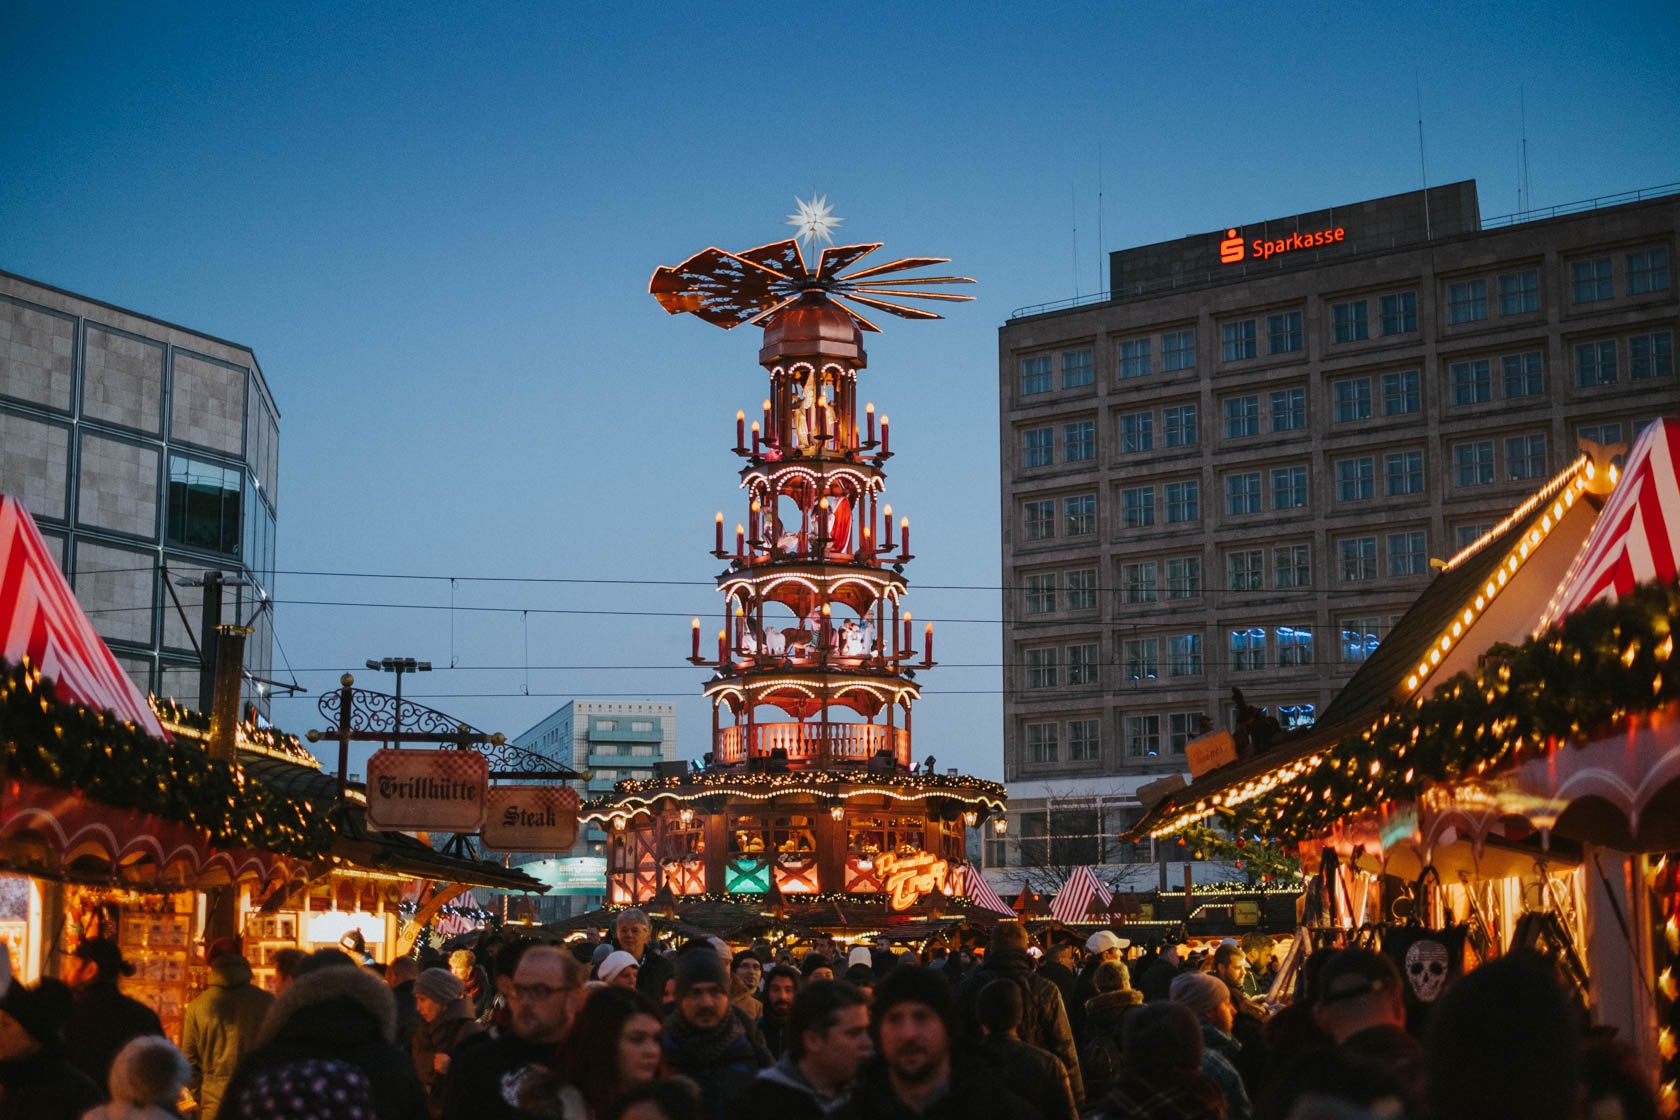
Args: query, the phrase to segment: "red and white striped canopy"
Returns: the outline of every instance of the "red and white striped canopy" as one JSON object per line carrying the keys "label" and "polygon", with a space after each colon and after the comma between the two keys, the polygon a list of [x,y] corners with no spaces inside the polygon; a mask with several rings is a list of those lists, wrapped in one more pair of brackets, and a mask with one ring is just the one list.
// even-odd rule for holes
{"label": "red and white striped canopy", "polygon": [[1111,903],[1112,896],[1108,888],[1098,880],[1090,866],[1082,866],[1075,869],[1051,903],[1050,908],[1051,916],[1065,923],[1082,922],[1087,920],[1087,912],[1093,897],[1099,898],[1105,907]]}
{"label": "red and white striped canopy", "polygon": [[1548,618],[1561,619],[1601,598],[1612,602],[1638,584],[1655,580],[1675,580],[1677,573],[1676,557],[1680,552],[1680,419],[1662,419],[1648,425],[1633,445],[1624,470],[1558,593]]}
{"label": "red and white striped canopy", "polygon": [[0,494],[0,656],[16,665],[26,658],[53,682],[60,698],[104,710],[158,738],[168,738],[146,698],[119,665],[82,610],[29,513],[17,499]]}
{"label": "red and white striped canopy", "polygon": [[967,897],[981,907],[1006,915],[1013,916],[1013,910],[995,891],[978,868],[971,867],[966,878],[966,891]]}

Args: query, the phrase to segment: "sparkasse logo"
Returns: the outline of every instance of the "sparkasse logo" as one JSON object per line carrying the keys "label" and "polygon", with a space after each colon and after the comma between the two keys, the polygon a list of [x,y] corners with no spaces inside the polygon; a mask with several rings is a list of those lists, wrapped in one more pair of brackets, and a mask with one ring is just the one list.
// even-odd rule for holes
{"label": "sparkasse logo", "polygon": [[1245,256],[1245,244],[1243,239],[1239,237],[1236,228],[1227,229],[1226,238],[1220,242],[1220,257],[1221,263],[1236,263],[1242,261]]}

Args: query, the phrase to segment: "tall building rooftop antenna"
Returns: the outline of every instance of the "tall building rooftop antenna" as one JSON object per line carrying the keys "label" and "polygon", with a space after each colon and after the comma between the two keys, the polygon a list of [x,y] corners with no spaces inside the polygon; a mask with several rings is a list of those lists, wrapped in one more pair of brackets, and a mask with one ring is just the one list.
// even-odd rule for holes
{"label": "tall building rooftop antenna", "polygon": [[1415,70],[1414,75],[1416,99],[1418,114],[1417,122],[1420,157],[1420,168],[1422,179],[1426,240],[1432,240],[1432,227],[1430,216],[1427,169],[1424,142],[1423,118],[1421,104],[1421,79],[1419,73]]}

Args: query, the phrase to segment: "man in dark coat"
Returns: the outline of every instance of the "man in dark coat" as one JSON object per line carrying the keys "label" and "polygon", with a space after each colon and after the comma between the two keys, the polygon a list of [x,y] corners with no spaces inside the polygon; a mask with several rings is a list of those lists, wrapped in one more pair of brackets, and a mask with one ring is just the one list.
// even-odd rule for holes
{"label": "man in dark coat", "polygon": [[845,982],[818,981],[803,990],[795,1000],[790,1017],[788,1052],[777,1064],[760,1072],[731,1111],[734,1120],[849,1120],[857,1114],[850,1095],[859,1067],[871,1054],[868,1001],[863,991]]}
{"label": "man in dark coat", "polygon": [[1046,1120],[1077,1120],[1066,1071],[1058,1060],[1047,1051],[1020,1041],[1017,1029],[1024,1013],[1020,986],[1008,980],[1000,979],[992,982],[979,993],[976,1010],[986,1036],[980,1050],[989,1068],[1017,1093],[1034,1105]]}
{"label": "man in dark coat", "polygon": [[78,1120],[104,1098],[104,1092],[68,1060],[59,1026],[70,1006],[70,993],[61,982],[48,979],[32,990],[11,978],[8,954],[0,945],[4,967],[0,971],[0,1081],[0,1120]]}
{"label": "man in dark coat", "polygon": [[1235,1064],[1252,1099],[1257,1094],[1270,1060],[1265,1039],[1267,1015],[1265,1008],[1247,997],[1245,990],[1249,961],[1238,943],[1222,944],[1213,954],[1212,974],[1226,985],[1236,1014],[1230,1033],[1241,1046]]}
{"label": "man in dark coat", "polygon": [[223,1091],[242,1057],[253,1048],[265,1016],[275,997],[252,983],[252,971],[248,962],[228,945],[212,951],[209,986],[189,1003],[184,1016],[181,1048],[192,1070],[188,1086],[199,1103],[202,1116],[215,1117]]}
{"label": "man in dark coat", "polygon": [[1065,941],[1058,941],[1047,946],[1037,968],[1037,974],[1055,985],[1062,998],[1065,1011],[1077,1046],[1083,1039],[1083,1000],[1077,997],[1078,980],[1071,966],[1073,955],[1073,946]]}
{"label": "man in dark coat", "polygon": [[584,966],[566,951],[554,945],[534,945],[521,954],[512,976],[510,1028],[492,1039],[466,1046],[454,1061],[445,1096],[442,1120],[517,1120],[532,1115],[519,1107],[519,1087],[524,1080],[546,1074],[554,1065],[581,1000],[586,973]]}
{"label": "man in dark coat", "polygon": [[977,1043],[981,1033],[975,1010],[978,993],[996,979],[1010,979],[1022,988],[1024,1013],[1019,1032],[1021,1041],[1047,1050],[1060,1060],[1067,1072],[1076,1107],[1083,1102],[1083,1084],[1074,1041],[1060,993],[1052,982],[1034,974],[1032,957],[1027,952],[1029,934],[1018,921],[1002,921],[994,929],[982,965],[967,976],[958,992],[958,1004],[962,1011],[961,1021],[969,1039]]}
{"label": "man in dark coat", "polygon": [[350,1075],[370,1091],[378,1120],[426,1120],[426,1099],[409,1055],[395,1045],[396,1008],[390,987],[335,948],[312,953],[300,966],[296,978],[274,1002],[258,1036],[256,1048],[240,1063],[223,1096],[217,1120],[272,1120],[264,1094],[244,1092],[256,1083],[274,1081],[290,1070],[309,1070],[325,1064]]}
{"label": "man in dark coat", "polygon": [[1167,999],[1172,982],[1181,971],[1181,964],[1176,943],[1169,942],[1162,947],[1154,962],[1138,972],[1134,985],[1142,993],[1146,1002]]}
{"label": "man in dark coat", "polygon": [[80,1069],[92,1079],[103,1095],[112,1063],[118,1051],[130,1040],[141,1035],[162,1035],[164,1031],[157,1015],[151,1008],[121,993],[118,978],[135,973],[135,966],[125,961],[117,945],[106,938],[92,938],[82,941],[74,951],[66,979],[75,992],[69,1016],[64,1029],[67,1052]]}
{"label": "man in dark coat", "polygon": [[773,1058],[779,1059],[787,1050],[787,1030],[792,1008],[801,984],[801,976],[797,970],[788,965],[776,965],[765,975],[763,1011],[757,1025],[764,1045]]}
{"label": "man in dark coat", "polygon": [[676,1005],[665,1024],[662,1041],[667,1067],[695,1081],[701,1088],[701,1115],[708,1120],[720,1120],[729,1115],[729,1106],[742,1096],[760,1069],[773,1064],[751,1020],[729,1001],[729,975],[719,955],[704,943],[679,955],[675,963]]}

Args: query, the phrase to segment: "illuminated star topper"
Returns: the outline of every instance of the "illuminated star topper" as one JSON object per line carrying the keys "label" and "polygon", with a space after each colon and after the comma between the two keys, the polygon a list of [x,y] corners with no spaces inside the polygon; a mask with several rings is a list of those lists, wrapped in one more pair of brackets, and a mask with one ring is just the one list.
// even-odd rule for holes
{"label": "illuminated star topper", "polygon": [[[877,333],[881,329],[849,305],[854,303],[909,319],[937,319],[943,316],[897,300],[970,301],[974,296],[909,289],[926,285],[969,284],[974,280],[959,276],[882,279],[889,274],[948,262],[948,258],[918,257],[901,259],[842,275],[843,271],[880,247],[880,243],[825,247],[814,272],[807,268],[796,237],[736,253],[710,247],[674,267],[659,267],[650,281],[649,291],[670,314],[686,312],[728,330],[745,323],[764,325],[778,312],[802,298],[828,300],[849,314],[861,329]],[[789,219],[801,227],[800,238],[830,240],[829,230],[843,219],[833,218],[825,196],[800,205],[800,212]]]}
{"label": "illuminated star topper", "polygon": [[827,245],[833,245],[832,231],[845,220],[833,215],[831,206],[827,201],[826,195],[816,196],[808,203],[795,197],[797,211],[787,216],[786,224],[796,228],[796,238],[807,247],[815,240],[820,238]]}

